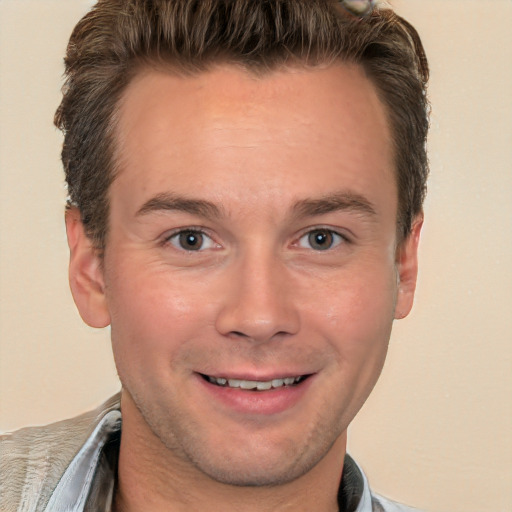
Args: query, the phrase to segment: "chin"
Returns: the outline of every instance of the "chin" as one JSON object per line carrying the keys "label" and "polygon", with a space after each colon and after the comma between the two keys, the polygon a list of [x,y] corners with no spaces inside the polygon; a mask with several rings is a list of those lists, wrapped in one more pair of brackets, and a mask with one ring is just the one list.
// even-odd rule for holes
{"label": "chin", "polygon": [[227,485],[241,487],[269,487],[283,485],[291,482],[299,478],[310,471],[316,464],[319,460],[301,460],[287,461],[283,465],[284,457],[279,457],[279,460],[270,461],[266,460],[252,458],[250,463],[243,462],[231,463],[225,460],[221,461],[208,459],[199,461],[192,460],[192,462],[197,469],[214,481]]}
{"label": "chin", "polygon": [[[229,436],[223,441],[199,439],[182,447],[182,452],[196,469],[214,481],[227,485],[243,487],[269,487],[287,484],[296,480],[312,470],[329,453],[340,436],[332,432],[330,436],[317,437],[305,436],[299,443],[289,438],[271,441],[272,433],[263,431],[252,435],[248,439],[242,440],[238,438],[234,440]],[[316,439],[315,444],[307,441],[311,438]]]}

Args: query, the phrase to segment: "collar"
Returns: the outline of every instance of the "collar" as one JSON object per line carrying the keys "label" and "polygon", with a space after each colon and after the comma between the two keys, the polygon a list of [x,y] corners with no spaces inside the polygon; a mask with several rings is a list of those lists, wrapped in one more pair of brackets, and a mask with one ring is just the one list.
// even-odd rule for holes
{"label": "collar", "polygon": [[[110,512],[113,498],[122,423],[120,409],[114,409],[106,412],[64,473],[53,493],[44,511],[49,512],[57,510],[80,512]],[[343,475],[338,494],[339,510],[345,512],[372,512],[372,497],[367,480],[362,470],[352,458],[347,454],[344,461]]]}

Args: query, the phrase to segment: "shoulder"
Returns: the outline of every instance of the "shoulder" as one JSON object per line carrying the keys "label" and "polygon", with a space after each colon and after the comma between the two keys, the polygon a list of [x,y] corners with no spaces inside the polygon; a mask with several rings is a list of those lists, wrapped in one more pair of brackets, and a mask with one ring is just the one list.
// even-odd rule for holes
{"label": "shoulder", "polygon": [[421,512],[419,509],[410,507],[390,500],[382,496],[372,493],[372,508],[373,512]]}
{"label": "shoulder", "polygon": [[92,432],[100,418],[108,411],[119,407],[119,395],[116,395],[96,409],[72,419],[62,421],[45,426],[24,428],[20,430],[0,436],[0,487],[2,491],[2,512],[8,512],[17,510],[23,502],[23,510],[42,510],[63,473]]}

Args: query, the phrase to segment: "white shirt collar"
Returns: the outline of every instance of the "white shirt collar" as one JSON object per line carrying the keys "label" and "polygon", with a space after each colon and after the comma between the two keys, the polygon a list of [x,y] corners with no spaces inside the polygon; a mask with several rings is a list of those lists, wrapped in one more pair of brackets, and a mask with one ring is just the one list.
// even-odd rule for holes
{"label": "white shirt collar", "polygon": [[[63,475],[53,493],[46,507],[44,512],[85,512],[88,500],[92,490],[97,469],[100,463],[100,458],[107,442],[113,434],[120,431],[122,422],[120,410],[111,410],[103,416],[94,430],[70,464]],[[359,503],[355,512],[372,512],[373,508],[372,501],[372,496],[366,476],[360,467],[354,462],[355,466],[359,471],[363,484],[363,490]],[[111,508],[114,486],[114,478],[112,474],[108,486],[102,486],[102,496],[95,500],[95,511],[108,512]]]}

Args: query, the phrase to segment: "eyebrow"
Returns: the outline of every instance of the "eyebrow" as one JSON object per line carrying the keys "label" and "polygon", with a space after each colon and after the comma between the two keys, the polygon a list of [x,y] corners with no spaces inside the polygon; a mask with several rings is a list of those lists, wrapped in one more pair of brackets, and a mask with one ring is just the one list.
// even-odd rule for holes
{"label": "eyebrow", "polygon": [[195,199],[186,198],[168,193],[163,193],[157,195],[146,202],[142,206],[136,213],[136,216],[141,216],[156,212],[169,211],[179,211],[204,217],[221,217],[222,213],[218,206],[208,201]]}
{"label": "eyebrow", "polygon": [[359,213],[371,218],[376,217],[377,213],[375,208],[369,200],[363,196],[352,192],[339,192],[317,199],[309,199],[298,201],[294,206],[294,210],[299,216],[304,217],[321,215],[337,211],[346,211]]}
{"label": "eyebrow", "polygon": [[[363,214],[369,217],[376,217],[377,213],[371,202],[361,195],[349,192],[340,192],[317,199],[306,199],[296,202],[293,207],[295,214],[301,217],[317,216],[337,211],[352,211]],[[204,200],[187,198],[168,193],[163,193],[155,196],[144,203],[140,209],[136,212],[136,216],[141,216],[156,212],[167,211],[178,211],[209,218],[219,218],[223,216],[222,210],[214,203]]]}

